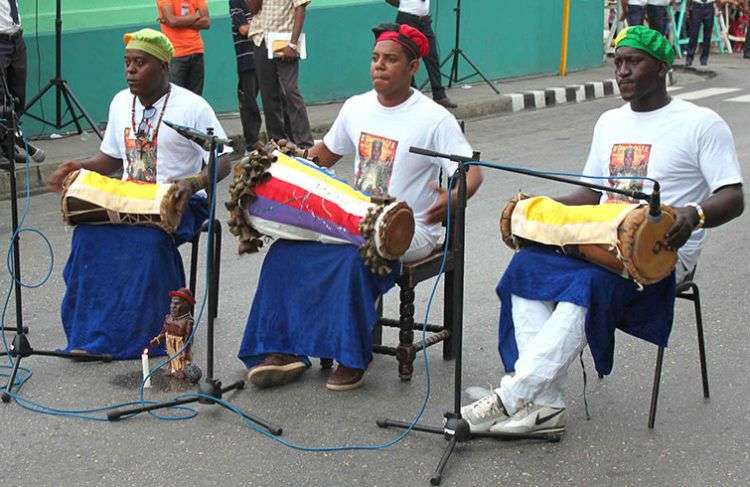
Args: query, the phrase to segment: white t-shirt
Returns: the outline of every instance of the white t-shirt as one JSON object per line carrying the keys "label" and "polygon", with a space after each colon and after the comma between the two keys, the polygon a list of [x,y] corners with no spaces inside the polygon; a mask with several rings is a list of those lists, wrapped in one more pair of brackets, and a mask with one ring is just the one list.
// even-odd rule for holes
{"label": "white t-shirt", "polygon": [[[604,113],[595,125],[592,143],[584,174],[596,176],[647,176],[660,182],[662,203],[679,207],[689,203],[700,203],[721,187],[743,182],[731,131],[724,120],[712,110],[675,98],[665,107],[649,112],[634,112],[628,104]],[[681,261],[690,270],[697,262],[701,248],[708,236],[707,231],[702,229],[694,232],[689,240],[679,251]],[[653,185],[650,181],[636,180],[588,180],[595,183],[650,192]],[[602,194],[602,201],[626,198],[616,194]]]}
{"label": "white t-shirt", "polygon": [[400,0],[399,5],[399,11],[419,16],[424,16],[429,15],[430,9],[430,0]]}
{"label": "white t-shirt", "polygon": [[671,0],[647,0],[647,4],[649,5],[658,6],[666,6],[670,4]]}
{"label": "white t-shirt", "polygon": [[644,6],[647,4],[647,0],[629,0],[627,5]]}
{"label": "white t-shirt", "polygon": [[[107,127],[100,148],[101,152],[123,161],[123,179],[133,179],[153,182],[164,183],[198,173],[202,168],[203,161],[207,162],[209,154],[197,144],[185,138],[163,123],[157,124],[164,109],[163,119],[181,125],[191,127],[203,132],[209,127],[214,128],[214,134],[221,138],[227,137],[210,105],[202,97],[172,83],[168,100],[166,95],[157,101],[144,120],[144,108],[139,100],[127,88],[116,94],[110,105]],[[142,127],[143,143],[135,135]],[[231,147],[225,146],[221,155],[232,152]],[[158,131],[155,145],[151,141],[158,125]],[[135,98],[135,114],[133,118],[132,109]],[[154,164],[154,150],[156,155]],[[167,104],[164,110],[165,99]]]}
{"label": "white t-shirt", "polygon": [[8,34],[12,34],[16,32],[20,29],[20,12],[18,12],[19,18],[18,24],[15,23],[12,18],[9,1],[17,2],[17,0],[0,0],[0,33]]}
{"label": "white t-shirt", "polygon": [[471,157],[472,149],[466,140],[456,120],[451,113],[415,89],[406,101],[396,107],[385,107],[379,103],[375,90],[351,98],[346,101],[333,125],[324,138],[325,146],[335,154],[344,155],[355,153],[355,188],[370,194],[388,194],[408,204],[414,212],[417,232],[436,245],[443,231],[440,224],[427,225],[424,221],[426,211],[435,203],[438,194],[429,184],[438,180],[439,170],[443,169],[446,178],[455,172],[457,164],[449,160],[410,153],[409,148],[413,146],[445,153]]}

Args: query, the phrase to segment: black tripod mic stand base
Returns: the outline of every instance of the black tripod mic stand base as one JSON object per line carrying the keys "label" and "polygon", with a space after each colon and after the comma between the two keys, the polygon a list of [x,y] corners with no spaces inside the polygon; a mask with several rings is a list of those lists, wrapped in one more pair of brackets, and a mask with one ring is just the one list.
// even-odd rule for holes
{"label": "black tripod mic stand base", "polygon": [[[228,386],[223,387],[220,381],[214,379],[210,379],[201,383],[198,390],[199,396],[180,399],[168,402],[164,402],[140,407],[110,411],[107,415],[107,419],[113,422],[145,412],[198,402],[202,404],[217,404],[225,407],[224,405],[211,399],[211,398],[222,399],[223,394],[236,390],[243,390],[246,383],[242,380],[235,382]],[[275,436],[280,436],[283,432],[282,428],[271,424],[263,419],[243,411],[240,414],[245,418],[262,427]]]}
{"label": "black tripod mic stand base", "polygon": [[[10,356],[13,357],[13,368],[3,392],[0,395],[0,400],[5,403],[9,403],[11,398],[10,393],[14,384],[20,365],[22,359],[33,355],[44,356],[49,356],[61,358],[67,358],[83,362],[94,362],[98,361],[107,362],[111,362],[113,358],[110,354],[91,354],[83,351],[77,352],[70,352],[39,350],[35,350],[30,344],[25,334],[28,328],[24,327],[25,331],[16,335],[9,349]],[[17,332],[16,328],[5,327],[5,329]]]}
{"label": "black tripod mic stand base", "polygon": [[[73,93],[68,83],[62,76],[62,13],[61,0],[56,0],[55,23],[55,77],[49,80],[47,85],[29,101],[18,117],[24,114],[35,120],[59,130],[71,124],[75,125],[78,134],[84,133],[80,123],[80,119],[85,119],[99,138],[104,138],[101,131],[78,99]],[[55,113],[53,122],[26,112],[50,90],[54,90],[55,98]],[[69,113],[71,118],[69,122],[63,122],[64,113]],[[68,109],[63,113],[63,102]],[[81,113],[76,113],[76,109]]]}
{"label": "black tripod mic stand base", "polygon": [[[241,380],[223,388],[221,381],[214,378],[214,321],[217,315],[218,306],[219,266],[220,261],[218,258],[221,245],[221,234],[220,225],[208,233],[207,282],[212,283],[208,290],[207,347],[207,354],[206,379],[199,384],[197,393],[192,397],[187,397],[170,401],[126,409],[110,411],[107,415],[108,421],[115,421],[145,412],[197,402],[206,405],[219,405],[262,427],[273,435],[277,436],[282,434],[282,428],[272,425],[263,419],[217,401],[221,399],[224,393],[234,390],[242,390],[245,386],[245,382]],[[213,128],[208,128],[206,133],[202,133],[188,127],[172,125],[181,135],[202,145],[207,144],[209,153],[208,172],[212,175],[207,189],[209,203],[214,201],[216,178],[217,149],[221,141],[218,137],[214,135]],[[214,249],[214,241],[218,241],[218,249]],[[191,286],[194,284],[193,275],[191,270]],[[209,214],[213,214],[215,208],[211,207]],[[219,221],[214,221],[217,226]]]}
{"label": "black tripod mic stand base", "polygon": [[[440,485],[444,470],[457,444],[479,438],[491,438],[502,441],[533,440],[542,440],[554,443],[561,441],[563,433],[559,432],[526,434],[494,433],[489,432],[483,433],[472,433],[467,422],[449,411],[445,415],[444,426],[438,427],[415,424],[411,429],[418,431],[441,435],[449,442],[430,480],[431,485]],[[390,427],[404,429],[408,429],[411,423],[382,418],[375,422],[381,429]]]}

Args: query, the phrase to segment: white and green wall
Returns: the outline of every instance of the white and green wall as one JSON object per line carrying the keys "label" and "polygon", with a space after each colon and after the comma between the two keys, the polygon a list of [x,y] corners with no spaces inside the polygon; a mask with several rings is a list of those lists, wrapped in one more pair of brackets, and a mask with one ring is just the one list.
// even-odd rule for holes
{"label": "white and green wall", "polygon": [[[562,0],[463,0],[461,46],[486,75],[493,79],[558,72],[559,63],[562,13]],[[144,27],[158,28],[155,0],[62,0],[63,16],[63,74],[82,103],[96,120],[105,121],[109,102],[114,93],[124,88],[122,37],[124,33]],[[301,64],[300,84],[303,95],[308,103],[338,100],[369,88],[369,55],[372,43],[371,27],[378,23],[395,19],[396,11],[382,0],[313,0],[308,10],[305,26],[308,42],[308,59]],[[208,0],[213,26],[202,34],[206,47],[206,81],[204,96],[218,112],[236,111],[236,70],[228,13],[228,0]],[[24,0],[20,6],[29,59],[28,98],[38,92],[54,74],[54,28],[55,0]],[[568,69],[575,70],[598,66],[602,61],[602,0],[577,0],[572,3]],[[454,40],[454,0],[432,0],[433,22],[440,43],[441,57],[452,48]],[[46,95],[41,106],[35,106],[31,111],[39,116],[43,107],[46,117],[53,113],[54,96]],[[38,132],[40,127],[30,121],[25,123],[27,132]]]}

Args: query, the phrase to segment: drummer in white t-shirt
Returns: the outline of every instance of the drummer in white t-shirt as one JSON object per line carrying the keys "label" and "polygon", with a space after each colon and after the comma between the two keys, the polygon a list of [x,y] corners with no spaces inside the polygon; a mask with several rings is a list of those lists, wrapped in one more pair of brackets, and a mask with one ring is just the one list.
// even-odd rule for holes
{"label": "drummer in white t-shirt", "polygon": [[[409,153],[409,147],[414,146],[431,149],[439,152],[471,156],[472,150],[461,131],[456,119],[444,108],[410,87],[410,80],[419,67],[419,59],[427,53],[428,41],[421,32],[407,25],[384,24],[375,29],[376,41],[372,56],[371,71],[373,90],[353,97],[346,101],[333,125],[322,141],[308,151],[308,155],[321,165],[330,167],[345,155],[355,153],[355,185],[360,185],[362,190],[372,193],[388,194],[410,205],[415,214],[416,230],[411,246],[401,261],[412,261],[428,255],[436,246],[442,232],[440,223],[446,214],[448,192],[435,186],[441,167],[448,176],[456,170],[456,164],[451,161]],[[473,167],[467,174],[467,188],[469,197],[474,194],[482,182],[482,175],[478,167]],[[452,196],[456,202],[456,190]],[[372,182],[379,182],[374,188]]]}
{"label": "drummer in white t-shirt", "polygon": [[[440,168],[450,177],[457,167],[451,161],[409,153],[410,145],[470,157],[473,152],[454,117],[444,108],[410,87],[410,81],[428,47],[428,41],[420,31],[407,25],[386,24],[375,29],[376,43],[373,50],[371,68],[374,90],[348,99],[324,140],[308,150],[307,157],[326,167],[332,166],[346,154],[355,153],[355,187],[371,194],[388,194],[406,203],[413,209],[416,225],[414,237],[402,261],[417,260],[433,251],[442,232],[440,224],[447,211],[448,193],[437,186]],[[361,386],[372,354],[371,334],[374,314],[374,294],[380,294],[389,287],[388,277],[379,279],[372,273],[361,275],[361,257],[336,249],[342,260],[330,259],[325,244],[294,246],[281,240],[272,245],[266,256],[238,356],[249,369],[247,381],[259,387],[272,387],[295,381],[309,366],[308,356],[333,358],[339,363],[326,382],[326,389],[334,391],[348,391]],[[483,180],[479,167],[472,167],[467,174],[468,196],[474,195]],[[282,275],[293,267],[297,274],[289,279]],[[319,268],[310,269],[320,261],[321,266],[329,268],[328,276]],[[315,297],[308,302],[293,296]],[[347,288],[339,287],[338,282],[353,284]],[[453,190],[452,205],[457,201],[457,193]],[[296,259],[303,261],[287,265]]]}
{"label": "drummer in white t-shirt", "polygon": [[[694,270],[707,228],[719,226],[739,216],[744,210],[743,181],[730,128],[717,113],[683,100],[672,100],[666,89],[666,77],[675,57],[670,41],[654,30],[640,25],[627,28],[615,41],[615,72],[621,96],[628,104],[604,113],[595,126],[590,153],[583,173],[593,178],[602,177],[613,187],[627,186],[650,193],[654,187],[644,178],[653,178],[661,183],[661,202],[671,206],[677,218],[664,237],[665,246],[678,251],[679,260],[675,275],[641,288],[617,274],[548,250],[522,249],[514,255],[497,288],[501,303],[499,350],[508,374],[500,380],[500,386],[478,401],[463,407],[460,412],[472,431],[499,434],[559,434],[565,431],[565,404],[563,390],[568,368],[588,344],[598,373],[611,373],[616,328],[665,348],[671,329],[676,284]],[[616,196],[581,187],[571,194],[554,199],[569,206],[600,204]]]}
{"label": "drummer in white t-shirt", "polygon": [[[185,276],[177,246],[193,238],[208,215],[208,202],[201,190],[209,184],[209,169],[202,168],[209,155],[200,145],[183,137],[163,122],[169,121],[203,131],[211,127],[221,139],[225,134],[212,108],[202,97],[169,82],[169,64],[174,51],[171,42],[160,32],[147,28],[125,35],[124,73],[128,88],[115,95],[110,106],[107,127],[98,152],[87,158],[63,163],[48,177],[48,189],[61,192],[64,180],[74,171],[85,170],[110,176],[122,170],[123,179],[145,183],[175,183],[172,201],[165,197],[161,204],[181,209],[181,222],[176,232],[169,234],[159,229],[140,225],[78,225],[73,232],[70,254],[63,273],[66,288],[61,307],[61,320],[68,340],[67,351],[111,354],[116,359],[131,359],[139,357],[151,338],[159,333],[169,306],[169,292],[185,286]],[[232,148],[226,147],[216,163],[219,180],[229,174],[231,166],[227,157]]]}

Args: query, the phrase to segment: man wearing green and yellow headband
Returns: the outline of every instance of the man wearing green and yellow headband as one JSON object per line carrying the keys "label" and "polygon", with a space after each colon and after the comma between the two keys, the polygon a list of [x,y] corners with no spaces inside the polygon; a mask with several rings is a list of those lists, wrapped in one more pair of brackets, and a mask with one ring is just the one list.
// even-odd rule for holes
{"label": "man wearing green and yellow headband", "polygon": [[[208,182],[208,170],[202,168],[209,155],[199,145],[183,137],[163,122],[168,121],[204,132],[211,126],[219,137],[226,137],[213,110],[202,97],[169,82],[169,63],[173,53],[172,45],[163,34],[151,28],[124,35],[124,73],[128,88],[117,93],[110,104],[108,122],[99,152],[86,159],[63,163],[48,179],[50,190],[60,191],[64,178],[74,170],[85,169],[108,176],[122,170],[122,178],[147,183],[175,183],[177,188],[174,198],[162,204],[184,208],[180,226],[174,234],[168,234],[160,229],[133,225],[78,225],[73,234],[70,255],[64,272],[66,291],[62,305],[62,321],[68,341],[67,349],[111,354],[118,359],[137,358],[150,338],[158,334],[169,306],[168,292],[185,286],[184,273],[177,245],[192,238],[205,220],[208,206],[203,188]],[[227,147],[219,160],[219,178],[229,173],[227,154],[232,149]]]}
{"label": "man wearing green and yellow headband", "polygon": [[[565,403],[562,391],[568,367],[588,344],[598,373],[605,375],[612,371],[615,328],[665,348],[672,324],[676,283],[691,277],[707,235],[705,228],[720,226],[743,212],[742,178],[732,135],[726,123],[714,111],[668,96],[665,77],[673,61],[673,51],[667,39],[657,32],[641,25],[626,29],[616,40],[615,74],[625,106],[604,112],[595,126],[590,152],[583,173],[588,176],[607,178],[608,186],[652,193],[652,184],[641,178],[649,177],[660,181],[662,202],[673,207],[677,220],[664,236],[664,243],[679,252],[674,274],[641,290],[635,283],[605,268],[542,248],[525,247],[515,254],[496,289],[501,300],[499,351],[507,373],[499,387],[480,400],[462,408],[461,413],[473,432],[490,432],[502,434],[561,433],[565,430]],[[592,205],[624,199],[619,195],[583,188],[556,201],[569,205]],[[602,185],[601,179],[583,179]],[[484,379],[480,382],[498,383],[496,379]]]}

